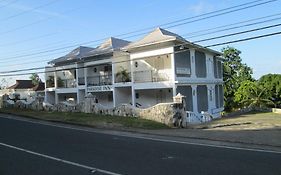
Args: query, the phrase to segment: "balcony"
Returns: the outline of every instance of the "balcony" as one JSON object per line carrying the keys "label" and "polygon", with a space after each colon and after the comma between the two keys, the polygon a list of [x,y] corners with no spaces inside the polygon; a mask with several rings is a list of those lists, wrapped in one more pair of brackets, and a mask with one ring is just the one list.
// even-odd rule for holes
{"label": "balcony", "polygon": [[59,79],[58,78],[57,83],[58,88],[75,88],[76,86],[76,80],[74,79]]}
{"label": "balcony", "polygon": [[122,83],[131,82],[131,73],[129,72],[120,72],[116,74],[115,75],[115,83]]}
{"label": "balcony", "polygon": [[99,76],[88,76],[87,79],[87,85],[90,86],[99,86],[108,85],[112,85],[112,75],[101,75]]}
{"label": "balcony", "polygon": [[168,81],[172,79],[170,77],[167,73],[163,72],[159,72],[152,70],[148,70],[146,71],[137,71],[133,73],[134,78],[134,82],[138,83],[149,82],[155,82]]}
{"label": "balcony", "polygon": [[54,76],[48,76],[48,79],[46,81],[46,88],[54,88],[55,87]]}

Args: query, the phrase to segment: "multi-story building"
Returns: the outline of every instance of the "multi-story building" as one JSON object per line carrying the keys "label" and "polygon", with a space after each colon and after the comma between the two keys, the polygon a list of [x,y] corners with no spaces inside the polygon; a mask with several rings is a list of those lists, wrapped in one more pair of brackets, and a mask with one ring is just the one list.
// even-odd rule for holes
{"label": "multi-story building", "polygon": [[110,38],[102,44],[96,48],[82,47],[77,48],[68,54],[50,62],[50,66],[46,68],[46,89],[45,100],[51,104],[55,104],[64,101],[71,101],[74,103],[82,102],[85,98],[85,94],[92,93],[96,98],[96,102],[108,107],[115,107],[122,104],[127,103],[139,108],[146,108],[161,103],[172,102],[178,92],[186,96],[186,111],[190,111],[195,114],[199,114],[203,111],[217,117],[223,109],[223,87],[221,53],[189,42],[177,34],[158,28],[136,42],[130,42],[115,38]]}

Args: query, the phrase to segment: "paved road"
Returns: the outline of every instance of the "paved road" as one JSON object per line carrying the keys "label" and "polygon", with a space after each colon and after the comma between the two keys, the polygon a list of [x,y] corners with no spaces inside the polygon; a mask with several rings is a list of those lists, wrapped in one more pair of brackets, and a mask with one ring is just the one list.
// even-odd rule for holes
{"label": "paved road", "polygon": [[[190,174],[194,175],[209,174],[221,174],[225,175],[238,174],[263,174],[281,174],[281,154],[275,153],[224,148],[195,145],[173,142],[169,142],[113,135],[72,129],[5,118],[3,118],[4,114],[0,114],[0,174],[3,175],[25,174],[29,175],[36,174],[77,174],[81,175],[86,174],[132,174],[136,175],[177,174]],[[95,173],[91,172],[94,168]]]}

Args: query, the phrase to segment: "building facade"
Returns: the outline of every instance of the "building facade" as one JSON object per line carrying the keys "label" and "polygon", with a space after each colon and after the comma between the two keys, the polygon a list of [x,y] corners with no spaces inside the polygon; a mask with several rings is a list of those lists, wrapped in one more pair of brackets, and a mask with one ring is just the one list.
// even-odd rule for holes
{"label": "building facade", "polygon": [[110,38],[97,48],[79,47],[63,57],[58,58],[50,62],[50,66],[46,67],[45,72],[46,80],[45,101],[52,104],[67,101],[71,103],[79,103],[85,100],[85,94],[92,93],[96,98],[96,102],[106,107],[115,107],[125,103],[140,108],[147,108],[160,103],[167,103],[173,101],[173,97],[180,93],[186,96],[186,112],[196,115],[205,111],[215,117],[219,117],[220,113],[223,109],[223,93],[222,60],[219,52],[190,43],[178,35],[163,29],[158,28],[153,31],[138,41],[134,42],[130,42],[115,38]]}

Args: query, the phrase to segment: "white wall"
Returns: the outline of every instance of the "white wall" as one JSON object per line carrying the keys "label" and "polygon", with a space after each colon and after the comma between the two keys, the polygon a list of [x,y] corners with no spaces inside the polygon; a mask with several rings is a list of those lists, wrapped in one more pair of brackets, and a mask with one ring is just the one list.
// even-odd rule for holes
{"label": "white wall", "polygon": [[115,100],[116,106],[120,106],[119,105],[124,103],[127,104],[132,103],[131,88],[132,87],[118,87],[120,88],[115,88]]}
{"label": "white wall", "polygon": [[98,100],[98,103],[104,106],[109,107],[113,107],[113,94],[110,90],[109,92],[92,92],[93,96]]}
{"label": "white wall", "polygon": [[[155,105],[159,103],[173,102],[171,101],[173,101],[172,97],[173,97],[172,93],[172,89],[150,89],[148,90],[136,90],[136,105],[140,104],[141,106],[138,107],[143,108],[147,108]],[[137,97],[138,95],[138,99]]]}

